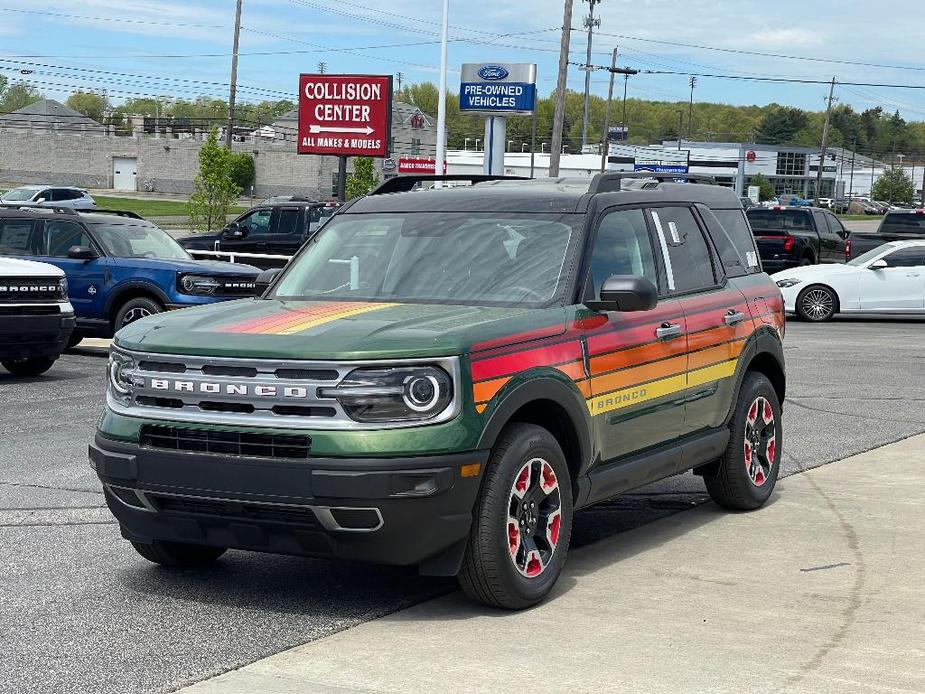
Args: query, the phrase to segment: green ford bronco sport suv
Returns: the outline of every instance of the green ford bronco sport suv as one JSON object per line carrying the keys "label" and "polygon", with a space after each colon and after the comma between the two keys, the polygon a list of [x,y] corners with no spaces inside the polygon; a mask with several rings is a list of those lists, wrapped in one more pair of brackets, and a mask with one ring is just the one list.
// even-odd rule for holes
{"label": "green ford bronco sport suv", "polygon": [[394,178],[370,195],[344,206],[270,284],[262,297],[160,314],[129,325],[116,335],[111,355],[107,404],[89,455],[123,535],[144,558],[168,566],[205,566],[231,548],[286,554],[336,557],[419,567],[425,575],[457,575],[467,594],[490,605],[516,609],[535,604],[551,590],[564,566],[575,511],[656,480],[694,469],[718,504],[730,509],[756,509],[772,494],[781,460],[781,406],[785,393],[783,302],[778,288],[762,270],[744,213],[732,189],[613,173],[586,180],[492,180],[488,177],[459,177],[475,184],[411,191],[424,177]]}

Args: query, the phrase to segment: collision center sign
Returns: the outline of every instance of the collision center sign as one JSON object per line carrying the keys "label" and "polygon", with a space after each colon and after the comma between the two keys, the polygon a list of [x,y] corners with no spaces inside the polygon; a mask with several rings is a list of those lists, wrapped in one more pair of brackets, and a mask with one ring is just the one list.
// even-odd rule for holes
{"label": "collision center sign", "polygon": [[299,101],[298,154],[385,157],[389,155],[392,97],[392,76],[359,75],[302,74],[300,78]]}

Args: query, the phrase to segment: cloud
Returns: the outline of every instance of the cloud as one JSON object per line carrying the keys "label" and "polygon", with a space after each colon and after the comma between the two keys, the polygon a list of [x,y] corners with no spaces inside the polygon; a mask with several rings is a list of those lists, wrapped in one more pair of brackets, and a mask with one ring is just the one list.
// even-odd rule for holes
{"label": "cloud", "polygon": [[764,29],[747,35],[740,41],[733,43],[741,47],[750,47],[756,49],[792,49],[796,47],[800,47],[824,44],[825,38],[818,32],[800,28],[778,28],[776,29]]}

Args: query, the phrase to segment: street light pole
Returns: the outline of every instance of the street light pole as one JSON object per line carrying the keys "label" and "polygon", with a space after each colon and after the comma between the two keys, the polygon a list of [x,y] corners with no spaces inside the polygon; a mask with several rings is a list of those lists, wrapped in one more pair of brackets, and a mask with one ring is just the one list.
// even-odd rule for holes
{"label": "street light pole", "polygon": [[449,0],[443,0],[443,7],[440,64],[438,113],[435,173],[442,174],[446,155],[446,106],[447,72],[448,21],[449,15]]}
{"label": "street light pole", "polygon": [[557,88],[548,176],[555,178],[559,176],[559,169],[563,135],[569,54],[570,37],[573,7],[573,0],[565,0],[564,7],[561,42],[557,81]]}
{"label": "street light pole", "polygon": [[236,86],[238,59],[240,31],[241,26],[242,0],[237,0],[233,41],[230,83],[228,110],[228,119],[226,131],[225,143],[227,149],[231,149],[232,145],[232,136],[234,124],[234,117],[236,94]]}

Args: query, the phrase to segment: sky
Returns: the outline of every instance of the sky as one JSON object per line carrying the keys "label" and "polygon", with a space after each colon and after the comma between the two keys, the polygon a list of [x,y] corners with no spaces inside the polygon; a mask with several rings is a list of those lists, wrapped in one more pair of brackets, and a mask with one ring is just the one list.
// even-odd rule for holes
{"label": "sky", "polygon": [[[645,73],[629,78],[629,95],[652,100],[688,100],[688,74],[784,78],[925,86],[925,23],[918,20],[921,10],[911,1],[803,0],[752,1],[702,0],[601,0],[594,10],[602,23],[595,36],[591,64],[609,65],[612,48],[619,47],[618,64],[645,71],[676,72],[680,75]],[[6,0],[0,3],[0,74],[29,82],[51,97],[62,98],[77,88],[105,89],[115,104],[134,96],[190,98],[200,94],[227,99],[235,0],[81,0]],[[404,82],[438,81],[441,2],[432,0],[243,0],[238,100],[295,99],[299,72],[315,72],[322,60],[331,73],[401,74]],[[554,92],[564,0],[450,0],[449,87],[458,92],[459,66],[465,62],[525,62],[538,64],[538,87],[541,94]],[[783,84],[700,76],[694,100],[744,105],[776,103],[823,111],[827,84]],[[876,106],[899,112],[908,120],[925,120],[925,89],[838,85],[835,98],[860,110]],[[581,28],[590,2],[575,0],[570,59],[583,64],[588,34]],[[607,72],[592,72],[591,92],[607,96]],[[568,84],[571,89],[583,90],[584,73],[571,65]],[[800,60],[754,53],[796,56]]]}

